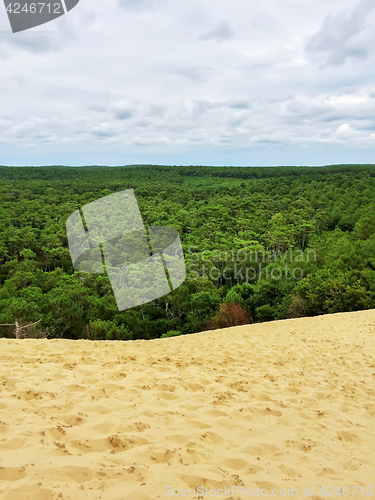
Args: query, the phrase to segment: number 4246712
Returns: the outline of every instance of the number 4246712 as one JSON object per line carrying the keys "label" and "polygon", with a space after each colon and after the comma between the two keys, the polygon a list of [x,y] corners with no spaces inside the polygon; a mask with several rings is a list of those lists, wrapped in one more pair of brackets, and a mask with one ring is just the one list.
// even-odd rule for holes
{"label": "number 4246712", "polygon": [[21,8],[20,3],[9,3],[6,8],[7,12],[15,14],[16,13],[22,13],[20,12],[29,13],[42,13],[44,9],[49,13],[58,14],[63,13],[59,10],[61,9],[61,3],[36,3],[26,4]]}

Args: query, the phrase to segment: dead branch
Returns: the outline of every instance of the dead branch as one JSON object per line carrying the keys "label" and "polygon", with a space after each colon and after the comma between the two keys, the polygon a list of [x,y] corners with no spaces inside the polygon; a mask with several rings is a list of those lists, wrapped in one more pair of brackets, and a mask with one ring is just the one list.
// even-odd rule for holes
{"label": "dead branch", "polygon": [[[31,326],[33,326],[38,323],[43,319],[41,317],[41,319],[34,323],[21,327],[19,327],[19,330],[21,330],[25,328],[27,328]],[[16,324],[17,326],[17,323]]]}
{"label": "dead branch", "polygon": [[22,337],[20,331],[24,329],[35,325],[41,321],[42,319],[41,317],[41,319],[34,323],[24,326],[19,326],[18,322],[16,322],[12,324],[0,324],[0,326],[16,326],[16,331],[15,333],[16,339],[21,339]]}

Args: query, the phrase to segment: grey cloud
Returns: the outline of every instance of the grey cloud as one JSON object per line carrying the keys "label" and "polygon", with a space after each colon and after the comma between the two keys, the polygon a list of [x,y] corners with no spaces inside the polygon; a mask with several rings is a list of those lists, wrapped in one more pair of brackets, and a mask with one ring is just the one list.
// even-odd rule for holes
{"label": "grey cloud", "polygon": [[3,76],[3,77],[0,78],[0,90],[6,90],[13,89],[25,83],[25,79],[22,77],[18,75],[13,75],[15,76],[7,78]]}
{"label": "grey cloud", "polygon": [[167,111],[168,110],[168,106],[163,104],[151,104],[148,111],[148,114],[153,115],[151,116],[163,117]]}
{"label": "grey cloud", "polygon": [[274,139],[266,138],[257,138],[256,141],[257,143],[262,144],[270,144],[275,145],[280,144],[281,146],[282,142],[282,141]]}
{"label": "grey cloud", "polygon": [[102,102],[98,102],[91,104],[88,108],[89,110],[99,112],[103,112],[107,111],[107,106]]}
{"label": "grey cloud", "polygon": [[340,113],[333,113],[327,115],[321,118],[321,121],[325,123],[328,123],[338,121],[347,120],[348,118],[348,114]]}
{"label": "grey cloud", "polygon": [[191,109],[191,115],[194,120],[198,119],[199,118],[207,112],[207,110],[211,109],[212,107],[210,102],[206,100],[207,101],[201,100],[196,100],[190,104],[192,105]]}
{"label": "grey cloud", "polygon": [[324,21],[320,30],[311,37],[305,46],[305,50],[309,53],[321,59],[325,65],[339,66],[344,64],[347,60],[353,59],[357,61],[363,60],[367,58],[369,54],[369,49],[363,42],[355,41],[355,37],[358,37],[366,28],[366,23],[368,16],[375,6],[373,0],[360,0],[357,6],[351,12],[341,12],[335,16],[327,16]]}
{"label": "grey cloud", "polygon": [[286,107],[287,113],[290,116],[297,116],[303,118],[308,118],[312,116],[321,116],[329,111],[331,112],[336,109],[331,105],[325,105],[327,106],[319,105],[313,105],[307,104],[299,99],[297,99],[288,103]]}
{"label": "grey cloud", "polygon": [[105,126],[100,126],[94,127],[90,130],[90,134],[95,136],[99,138],[100,139],[104,139],[109,138],[116,137],[117,134],[107,126],[103,125]]}
{"label": "grey cloud", "polygon": [[168,138],[164,137],[147,137],[135,136],[137,137],[133,137],[130,141],[130,144],[138,145],[141,146],[150,145],[150,146],[162,144],[164,145],[169,143],[170,141]]}
{"label": "grey cloud", "polygon": [[143,128],[150,127],[154,124],[153,123],[151,120],[147,119],[143,119],[136,121],[133,125],[134,127],[138,127]]}
{"label": "grey cloud", "polygon": [[250,104],[248,102],[244,101],[234,101],[230,103],[229,102],[229,107],[233,109],[248,109],[250,108]]}
{"label": "grey cloud", "polygon": [[233,126],[237,127],[241,125],[246,121],[247,117],[248,116],[242,113],[240,114],[235,114],[235,115],[230,121],[230,125]]}
{"label": "grey cloud", "polygon": [[339,90],[337,95],[341,96],[345,95],[349,95],[355,93],[358,89],[355,87],[343,87],[340,89]]}
{"label": "grey cloud", "polygon": [[[103,0],[81,1],[79,6],[61,20],[53,21],[46,30],[58,30],[50,34],[0,35],[0,57],[1,69],[0,80],[1,100],[0,137],[3,163],[24,164],[35,162],[39,164],[122,164],[126,152],[126,162],[206,163],[256,164],[309,163],[329,162],[324,149],[340,143],[339,154],[332,162],[371,162],[374,154],[375,80],[372,58],[365,59],[354,71],[348,64],[340,66],[322,76],[313,59],[323,62],[338,55],[348,61],[348,50],[360,57],[372,49],[370,23],[374,24],[374,11],[366,18],[358,5],[370,10],[370,3],[357,0],[304,0],[302,8],[296,0],[281,2],[274,0],[268,6],[254,2],[226,2],[190,0],[112,0],[103,9]],[[345,14],[332,15],[311,44],[313,50],[305,52],[306,35],[317,32],[326,14],[349,8]],[[0,30],[9,30],[8,18],[0,16]],[[285,156],[280,155],[278,144],[285,144]],[[338,129],[346,124],[351,127],[344,141],[345,128]],[[251,29],[252,20],[257,20],[259,29]]]}
{"label": "grey cloud", "polygon": [[210,111],[221,110],[228,106],[226,101],[218,101],[207,99],[201,98],[199,99],[192,99],[185,103],[184,110],[185,112],[183,116],[187,120],[191,118],[195,121]]}
{"label": "grey cloud", "polygon": [[174,71],[177,75],[185,77],[192,81],[203,82],[207,81],[213,70],[209,66],[197,65],[198,66],[193,66],[185,68],[179,68]]}
{"label": "grey cloud", "polygon": [[320,123],[329,123],[347,119],[348,113],[336,109],[336,107],[330,104],[323,104],[306,103],[298,99],[297,99],[285,105],[285,109],[281,114],[285,121],[292,124],[317,125]]}
{"label": "grey cloud", "polygon": [[119,102],[111,105],[111,109],[113,114],[116,118],[120,120],[124,120],[128,119],[133,116],[133,111],[129,104],[127,102],[121,101]]}
{"label": "grey cloud", "polygon": [[116,119],[117,118],[121,120],[124,120],[130,118],[132,115],[132,111],[128,109],[122,109],[124,110],[119,110],[115,112]]}
{"label": "grey cloud", "polygon": [[82,35],[86,34],[87,29],[93,24],[96,19],[96,14],[94,10],[90,8],[81,8],[74,10],[74,15],[70,14],[59,18],[46,25],[8,36],[3,40],[3,46],[9,58],[16,57],[15,49],[20,50],[34,54],[47,54],[51,52],[61,51],[71,45],[78,44]]}
{"label": "grey cloud", "polygon": [[375,121],[373,120],[364,120],[363,122],[357,121],[356,124],[356,129],[361,130],[367,131],[371,131],[371,132],[375,131]]}
{"label": "grey cloud", "polygon": [[6,44],[11,55],[13,55],[13,49],[21,49],[36,54],[44,54],[53,51],[57,51],[63,48],[63,38],[56,33],[39,34],[31,32],[27,32],[17,34],[8,39]]}
{"label": "grey cloud", "polygon": [[213,40],[217,42],[221,42],[231,40],[234,36],[234,31],[230,25],[228,21],[223,21],[217,25],[214,29],[203,34],[198,37],[201,40]]}
{"label": "grey cloud", "polygon": [[141,12],[151,10],[155,7],[155,0],[119,0],[119,6],[129,11],[136,12]]}
{"label": "grey cloud", "polygon": [[[333,140],[340,139],[334,135],[342,124],[350,124],[350,133],[355,132],[357,141],[364,137],[373,131],[374,119],[374,105],[369,106],[369,101],[363,101],[356,103],[352,101],[338,101],[337,105],[326,103],[323,96],[315,103],[305,102],[300,99],[288,104],[280,114],[284,124],[284,129],[292,128],[301,135],[303,129],[310,132],[312,137],[323,137],[322,132]],[[344,133],[346,129],[340,129],[340,134]],[[354,134],[350,137],[354,140]]]}

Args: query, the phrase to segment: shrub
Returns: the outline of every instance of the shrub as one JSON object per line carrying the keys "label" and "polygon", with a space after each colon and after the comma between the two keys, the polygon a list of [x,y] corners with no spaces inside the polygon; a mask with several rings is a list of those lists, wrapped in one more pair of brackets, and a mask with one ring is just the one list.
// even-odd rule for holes
{"label": "shrub", "polygon": [[132,334],[128,331],[124,325],[116,325],[112,322],[98,319],[90,322],[88,332],[91,340],[132,340]]}
{"label": "shrub", "polygon": [[183,334],[179,331],[178,331],[171,330],[166,333],[162,334],[161,338],[168,338],[182,335]]}
{"label": "shrub", "polygon": [[206,329],[211,330],[243,325],[253,323],[252,319],[244,309],[238,304],[233,302],[231,303],[224,303],[220,304],[220,311],[215,317],[211,319],[207,325]]}
{"label": "shrub", "polygon": [[299,318],[304,317],[308,315],[308,308],[306,300],[297,295],[293,295],[292,300],[288,308],[287,313],[288,318]]}
{"label": "shrub", "polygon": [[257,307],[255,311],[256,313],[256,320],[260,322],[265,322],[274,320],[275,312],[274,308],[269,304],[264,304],[264,305]]}

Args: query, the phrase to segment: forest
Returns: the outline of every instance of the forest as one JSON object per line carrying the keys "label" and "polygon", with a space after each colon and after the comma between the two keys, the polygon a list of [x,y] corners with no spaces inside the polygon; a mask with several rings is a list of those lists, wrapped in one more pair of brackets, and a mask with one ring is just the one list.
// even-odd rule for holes
{"label": "forest", "polygon": [[[0,337],[10,337],[15,333],[13,324],[26,325],[36,322],[35,332],[53,338],[104,340],[129,340],[161,338],[250,323],[375,308],[375,165],[341,165],[321,167],[228,167],[136,165],[120,167],[12,167],[0,166],[0,325]],[[67,240],[66,221],[73,212],[98,199],[130,188],[134,189],[145,226],[170,226],[179,232],[186,263],[186,278],[182,285],[166,295],[151,302],[123,311],[118,310],[108,275],[77,272],[73,266]]]}

